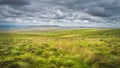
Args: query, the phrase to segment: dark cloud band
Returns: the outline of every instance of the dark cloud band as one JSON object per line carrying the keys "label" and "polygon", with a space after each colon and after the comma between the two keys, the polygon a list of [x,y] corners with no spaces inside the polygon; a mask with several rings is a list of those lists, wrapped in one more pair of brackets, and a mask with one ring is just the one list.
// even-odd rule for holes
{"label": "dark cloud band", "polygon": [[11,5],[18,6],[22,6],[30,4],[28,0],[0,0],[0,5]]}

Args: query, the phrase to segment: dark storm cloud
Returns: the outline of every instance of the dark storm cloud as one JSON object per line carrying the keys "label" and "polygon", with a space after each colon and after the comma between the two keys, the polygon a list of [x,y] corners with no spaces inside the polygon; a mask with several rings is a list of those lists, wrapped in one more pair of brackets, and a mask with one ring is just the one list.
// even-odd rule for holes
{"label": "dark storm cloud", "polygon": [[96,16],[105,17],[109,17],[110,15],[111,14],[107,13],[105,8],[104,7],[100,7],[96,6],[98,7],[94,7],[86,9],[85,11],[90,14]]}
{"label": "dark storm cloud", "polygon": [[30,4],[28,0],[0,0],[0,5],[7,5],[18,6],[22,6]]}

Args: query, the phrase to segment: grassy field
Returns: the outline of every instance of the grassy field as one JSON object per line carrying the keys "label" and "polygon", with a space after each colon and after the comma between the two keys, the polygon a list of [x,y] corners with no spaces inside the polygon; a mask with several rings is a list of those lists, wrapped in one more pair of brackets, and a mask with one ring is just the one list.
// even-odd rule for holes
{"label": "grassy field", "polygon": [[120,29],[68,29],[70,30],[51,31],[34,31],[28,32],[16,31],[10,32],[12,31],[4,32],[0,32],[0,68],[120,68]]}

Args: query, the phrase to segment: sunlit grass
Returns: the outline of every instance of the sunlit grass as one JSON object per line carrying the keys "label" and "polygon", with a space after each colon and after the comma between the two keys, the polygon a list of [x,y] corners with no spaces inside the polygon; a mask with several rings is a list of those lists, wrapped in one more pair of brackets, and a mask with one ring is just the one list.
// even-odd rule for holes
{"label": "sunlit grass", "polygon": [[0,32],[0,68],[120,68],[120,29],[74,29],[70,30],[52,31],[45,32],[41,32],[37,31],[33,32]]}

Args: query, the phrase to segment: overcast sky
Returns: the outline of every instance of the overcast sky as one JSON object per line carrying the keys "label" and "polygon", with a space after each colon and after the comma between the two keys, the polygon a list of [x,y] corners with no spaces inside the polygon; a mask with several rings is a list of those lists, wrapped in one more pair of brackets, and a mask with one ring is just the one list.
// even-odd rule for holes
{"label": "overcast sky", "polygon": [[88,26],[120,26],[120,0],[0,0],[0,23],[15,23],[24,24],[28,23],[33,24],[51,24],[56,25],[54,24],[67,25],[71,25]]}

